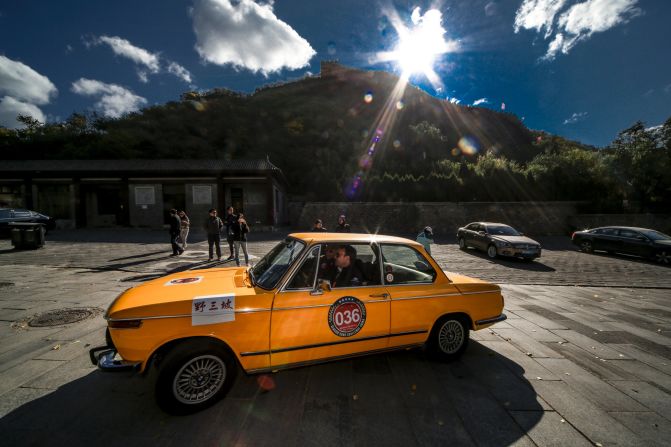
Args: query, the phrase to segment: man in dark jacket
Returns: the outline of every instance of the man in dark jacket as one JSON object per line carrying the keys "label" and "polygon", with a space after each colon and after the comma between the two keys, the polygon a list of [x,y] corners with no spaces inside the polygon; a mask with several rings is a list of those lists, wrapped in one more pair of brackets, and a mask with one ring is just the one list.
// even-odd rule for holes
{"label": "man in dark jacket", "polygon": [[346,245],[336,248],[335,267],[332,272],[331,287],[354,287],[362,285],[364,278],[363,274],[356,265],[356,250],[351,245]]}
{"label": "man in dark jacket", "polygon": [[221,219],[217,215],[217,210],[213,208],[209,210],[209,215],[205,223],[204,228],[207,234],[209,250],[209,260],[213,260],[213,246],[216,246],[217,261],[221,260],[221,251],[220,242],[221,238],[220,233],[224,225]]}
{"label": "man in dark jacket", "polygon": [[327,232],[328,230],[324,227],[321,219],[317,219],[315,222],[311,231],[314,232]]}
{"label": "man in dark jacket", "polygon": [[227,214],[224,219],[224,223],[226,228],[226,233],[227,241],[229,246],[230,254],[228,260],[234,259],[234,244],[235,238],[234,227],[238,220],[238,216],[234,212],[234,207],[230,206],[227,209]]}
{"label": "man in dark jacket", "polygon": [[344,215],[340,215],[338,219],[338,224],[336,227],[335,232],[343,232],[348,233],[351,231],[350,226],[346,221],[346,216]]}
{"label": "man in dark jacket", "polygon": [[178,215],[176,209],[171,209],[169,212],[170,215],[169,220],[170,228],[169,230],[172,248],[172,256],[177,256],[182,254],[184,250],[179,246],[178,240],[180,235],[181,225],[181,221]]}

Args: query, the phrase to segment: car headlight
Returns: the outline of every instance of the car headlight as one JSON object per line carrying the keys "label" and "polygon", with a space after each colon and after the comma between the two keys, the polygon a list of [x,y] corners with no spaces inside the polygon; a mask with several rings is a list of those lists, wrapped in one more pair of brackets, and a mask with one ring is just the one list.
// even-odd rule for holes
{"label": "car headlight", "polygon": [[495,245],[498,247],[505,248],[511,247],[512,246],[511,243],[504,241],[495,241]]}

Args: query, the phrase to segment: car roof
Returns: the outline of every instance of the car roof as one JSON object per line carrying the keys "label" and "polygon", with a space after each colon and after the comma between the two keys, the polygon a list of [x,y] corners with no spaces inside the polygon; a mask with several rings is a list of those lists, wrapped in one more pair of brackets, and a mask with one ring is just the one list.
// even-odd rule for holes
{"label": "car roof", "polygon": [[624,229],[636,231],[658,231],[652,229],[639,227],[619,226],[605,226],[603,227],[599,227],[593,228],[593,230],[600,229]]}
{"label": "car roof", "polygon": [[299,233],[292,233],[289,236],[311,243],[328,242],[340,242],[357,243],[355,242],[368,243],[374,242],[381,243],[399,243],[407,245],[420,246],[418,242],[409,239],[393,236],[377,234],[355,233],[316,232],[303,232]]}
{"label": "car roof", "polygon": [[502,223],[492,222],[485,222],[480,221],[476,222],[473,222],[468,225],[473,224],[489,225],[493,225],[506,226],[511,227],[511,225]]}

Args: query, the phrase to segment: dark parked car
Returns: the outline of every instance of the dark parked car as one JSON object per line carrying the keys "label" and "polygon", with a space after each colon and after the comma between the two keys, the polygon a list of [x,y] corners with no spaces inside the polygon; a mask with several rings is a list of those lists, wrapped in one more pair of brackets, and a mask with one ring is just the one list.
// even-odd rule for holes
{"label": "dark parked car", "polygon": [[53,229],[55,226],[55,219],[37,212],[24,209],[12,208],[0,208],[0,235],[7,237],[10,231],[9,223],[41,223],[45,225],[47,231]]}
{"label": "dark parked car", "polygon": [[457,236],[459,247],[463,250],[471,247],[485,251],[490,258],[494,258],[498,255],[522,258],[532,260],[541,256],[541,244],[519,232],[510,226],[501,223],[479,222],[475,222],[458,229]]}
{"label": "dark parked car", "polygon": [[612,253],[617,253],[633,255],[651,259],[664,264],[671,264],[671,236],[650,229],[634,227],[602,227],[589,230],[580,231],[572,233],[572,242],[585,252],[590,253],[596,250]]}

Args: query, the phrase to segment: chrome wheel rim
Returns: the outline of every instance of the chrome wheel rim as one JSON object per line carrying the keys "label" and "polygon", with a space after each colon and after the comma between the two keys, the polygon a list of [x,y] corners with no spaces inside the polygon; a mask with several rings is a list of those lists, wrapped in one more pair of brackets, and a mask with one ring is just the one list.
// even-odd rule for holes
{"label": "chrome wheel rim", "polygon": [[185,404],[198,404],[206,401],[214,396],[223,386],[226,376],[226,367],[223,361],[218,357],[210,355],[203,355],[192,359],[182,366],[175,376],[173,383],[173,394],[178,401]]}
{"label": "chrome wheel rim", "polygon": [[495,258],[497,254],[497,251],[495,247],[494,246],[490,246],[487,252],[489,257],[491,258]]}
{"label": "chrome wheel rim", "polygon": [[447,354],[454,354],[460,349],[463,344],[465,336],[463,327],[457,320],[448,320],[441,328],[438,335],[438,341],[440,349]]}
{"label": "chrome wheel rim", "polygon": [[589,252],[591,251],[591,243],[588,241],[584,241],[581,243],[581,247],[582,251]]}
{"label": "chrome wheel rim", "polygon": [[657,262],[665,264],[667,264],[671,263],[671,255],[665,251],[656,254],[656,258]]}

